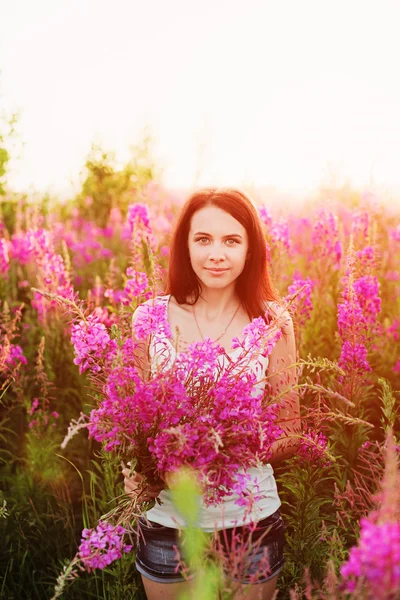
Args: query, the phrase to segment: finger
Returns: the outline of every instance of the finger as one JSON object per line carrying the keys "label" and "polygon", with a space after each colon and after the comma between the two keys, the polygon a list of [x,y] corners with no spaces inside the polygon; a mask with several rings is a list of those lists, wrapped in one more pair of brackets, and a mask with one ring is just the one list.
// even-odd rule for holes
{"label": "finger", "polygon": [[141,482],[142,478],[139,473],[133,472],[133,473],[129,470],[131,469],[123,469],[122,472],[125,478],[129,479],[136,482]]}
{"label": "finger", "polygon": [[137,489],[138,487],[137,483],[130,478],[124,478],[124,484],[132,489]]}
{"label": "finger", "polygon": [[136,490],[133,490],[125,486],[124,490],[125,494],[130,495],[128,496],[136,497],[137,495],[137,494]]}
{"label": "finger", "polygon": [[125,494],[136,496],[138,495],[138,493],[136,489],[132,489],[131,487],[125,486],[124,489]]}

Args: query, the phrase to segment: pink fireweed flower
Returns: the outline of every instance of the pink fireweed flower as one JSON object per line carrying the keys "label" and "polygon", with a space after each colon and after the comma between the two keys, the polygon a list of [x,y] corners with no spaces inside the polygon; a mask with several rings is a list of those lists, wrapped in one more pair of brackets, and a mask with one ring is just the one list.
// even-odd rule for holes
{"label": "pink fireweed flower", "polygon": [[331,459],[327,458],[326,451],[328,447],[328,439],[322,432],[311,431],[302,434],[301,442],[298,449],[297,454],[300,459],[311,463],[315,465],[327,466],[331,463]]}
{"label": "pink fireweed flower", "polygon": [[148,207],[144,204],[137,203],[128,206],[127,222],[122,231],[121,234],[122,239],[127,239],[131,241],[132,249],[135,250],[140,247],[143,240],[151,247],[153,252],[156,250],[156,243],[150,222],[150,217]]}
{"label": "pink fireweed flower", "polygon": [[308,277],[304,279],[296,273],[294,276],[293,282],[288,288],[288,296],[284,299],[287,301],[291,296],[296,294],[299,290],[303,289],[297,296],[295,302],[295,308],[297,317],[300,325],[304,325],[310,318],[313,308],[311,297],[312,291],[315,283]]}
{"label": "pink fireweed flower", "polygon": [[116,340],[111,340],[104,324],[98,322],[97,317],[93,315],[89,315],[84,323],[83,319],[71,326],[71,340],[75,350],[75,355],[74,364],[79,365],[79,372],[82,373],[89,368],[94,372],[100,372],[101,368],[98,362],[108,356],[110,359],[116,347]]}
{"label": "pink fireweed flower", "polygon": [[92,572],[95,568],[103,569],[112,562],[122,557],[123,553],[131,552],[132,546],[123,543],[123,537],[126,531],[122,526],[114,526],[106,521],[100,521],[96,529],[83,529],[81,543],[78,550],[78,556],[88,572]]}
{"label": "pink fireweed flower", "polygon": [[108,259],[113,256],[113,252],[109,249],[104,247],[100,241],[93,239],[87,238],[82,241],[77,241],[70,244],[70,248],[73,253],[73,263],[76,268],[78,268],[91,263],[97,260]]}
{"label": "pink fireweed flower", "polygon": [[252,320],[252,322],[245,327],[242,332],[243,336],[243,341],[240,341],[238,337],[233,338],[232,343],[232,348],[242,347],[243,350],[257,352],[262,349],[261,355],[264,357],[270,355],[274,346],[282,336],[282,329],[272,329],[270,325],[266,323],[262,316]]}
{"label": "pink fireweed flower", "polygon": [[399,281],[400,279],[400,274],[396,271],[387,271],[384,276],[386,280],[393,281]]}
{"label": "pink fireweed flower", "polygon": [[400,375],[400,359],[398,359],[392,370],[395,373],[399,373]]}
{"label": "pink fireweed flower", "polygon": [[10,260],[9,255],[9,243],[6,239],[2,238],[0,240],[0,273],[4,275],[8,273]]}
{"label": "pink fireweed flower", "polygon": [[349,341],[344,341],[342,345],[341,352],[338,362],[339,367],[348,372],[360,373],[371,372],[372,369],[367,359],[367,349],[363,343],[352,343]]}
{"label": "pink fireweed flower", "polygon": [[204,385],[205,390],[194,388],[192,394],[192,405],[190,413],[185,415],[185,422],[166,429],[148,440],[150,450],[158,459],[157,465],[160,472],[175,471],[184,463],[198,470],[200,481],[205,484],[204,500],[206,504],[220,502],[223,497],[234,493],[237,473],[241,466],[255,466],[257,460],[268,461],[271,444],[280,437],[282,431],[275,422],[277,417],[277,405],[270,405],[266,408],[263,402],[263,392],[254,395],[255,374],[242,373],[236,376],[225,371],[221,377],[210,385]]}
{"label": "pink fireweed flower", "polygon": [[284,247],[289,253],[291,250],[291,244],[289,230],[289,224],[285,221],[278,222],[274,222],[270,228],[270,234],[272,241],[273,245],[277,247]]}
{"label": "pink fireweed flower", "polygon": [[149,215],[148,211],[148,207],[144,204],[136,203],[137,204],[132,204],[128,206],[128,221],[131,227],[131,231],[133,231],[134,225],[138,223],[143,226],[150,231],[151,231]]}
{"label": "pink fireweed flower", "polygon": [[358,262],[362,268],[365,273],[369,269],[376,269],[377,263],[377,254],[375,246],[366,246],[366,247],[355,252]]}
{"label": "pink fireweed flower", "polygon": [[121,297],[120,302],[125,306],[129,305],[138,298],[145,296],[147,299],[151,297],[151,292],[144,294],[149,285],[148,278],[146,273],[138,271],[134,269],[129,267],[126,272],[126,273],[129,278],[126,284]]}
{"label": "pink fireweed flower", "polygon": [[365,517],[360,520],[361,527],[358,545],[351,549],[347,562],[342,565],[340,570],[344,583],[344,592],[353,593],[357,588],[357,583],[363,582],[368,588],[371,594],[369,597],[379,600],[396,600],[400,594],[400,522],[390,522],[376,523]]}
{"label": "pink fireweed flower", "polygon": [[[37,267],[37,276],[40,286],[44,287],[45,291],[59,295],[72,301],[76,299],[76,294],[70,281],[69,275],[65,267],[62,256],[54,252],[51,235],[48,231],[41,229],[36,231],[29,231],[27,234],[29,242],[29,248],[32,260],[34,260]],[[49,301],[40,294],[35,291],[32,305],[38,312],[40,321],[45,319],[49,308],[57,308],[57,301]]]}
{"label": "pink fireweed flower", "polygon": [[325,257],[325,256],[332,257],[335,268],[338,268],[342,255],[342,246],[339,237],[338,220],[335,214],[329,210],[320,210],[313,227],[311,240],[314,248],[318,247],[318,258]]}
{"label": "pink fireweed flower", "polygon": [[[368,325],[367,319],[361,306],[359,298],[354,287],[352,276],[352,271],[353,267],[350,256],[349,269],[349,273],[345,279],[345,288],[343,293],[342,302],[338,304],[338,331],[343,343],[342,344],[341,354],[338,363],[341,368],[348,373],[353,373],[356,377],[363,376],[364,372],[372,371],[367,359],[367,350],[366,346]],[[367,306],[367,301],[364,300],[362,305]],[[363,289],[361,284],[358,289]]]}
{"label": "pink fireweed flower", "polygon": [[251,512],[253,506],[263,498],[260,491],[259,481],[256,476],[253,479],[249,473],[238,473],[236,476],[236,481],[232,487],[232,492],[238,496],[235,502],[238,506],[245,507]]}
{"label": "pink fireweed flower", "polygon": [[52,247],[52,244],[50,232],[44,229],[39,229],[35,230],[31,230],[27,231],[26,235],[29,245],[29,251],[32,256],[39,259],[45,254],[51,251]]}
{"label": "pink fireweed flower", "polygon": [[263,205],[258,208],[259,215],[263,223],[269,231],[269,229],[273,222],[273,220],[266,206]]}
{"label": "pink fireweed flower", "polygon": [[8,366],[12,368],[16,366],[18,363],[27,364],[27,360],[23,353],[22,348],[18,345],[11,344],[9,349],[9,353],[5,361]]}
{"label": "pink fireweed flower", "polygon": [[34,398],[31,404],[31,406],[28,412],[30,416],[35,416],[35,418],[30,421],[28,425],[34,432],[36,436],[40,436],[44,431],[48,429],[49,425],[56,427],[55,421],[60,417],[57,411],[53,411],[49,414],[49,403],[47,399],[42,399],[41,403],[38,398]]}
{"label": "pink fireweed flower", "polygon": [[109,218],[108,220],[110,225],[112,229],[118,229],[122,226],[123,218],[120,207],[112,207],[109,214]]}
{"label": "pink fireweed flower", "polygon": [[359,336],[364,336],[366,332],[365,322],[363,312],[359,302],[358,298],[354,293],[350,295],[345,292],[343,299],[344,301],[338,304],[338,331],[340,336],[344,339],[349,330],[354,331]]}
{"label": "pink fireweed flower", "polygon": [[153,335],[160,332],[162,335],[170,338],[172,334],[166,315],[165,307],[159,303],[154,303],[153,305],[147,304],[140,305],[138,315],[133,325],[135,336],[138,340],[146,340],[149,335]]}
{"label": "pink fireweed flower", "polygon": [[133,357],[135,346],[132,340],[127,340],[119,350],[113,368],[107,372],[107,382],[103,388],[104,398],[98,409],[92,411],[88,427],[90,436],[103,443],[107,451],[116,450],[123,456],[130,455],[139,458],[137,470],[154,480],[185,465],[196,469],[205,488],[205,503],[219,502],[235,484],[238,470],[269,460],[271,444],[283,433],[277,424],[277,405],[269,405],[264,399],[264,390],[255,389],[256,376],[234,362],[221,376],[217,362],[220,348],[208,340],[191,345],[185,353],[179,353],[172,366],[146,381],[142,381],[135,369]]}
{"label": "pink fireweed flower", "polygon": [[386,334],[391,338],[396,341],[400,339],[400,321],[398,318],[394,318],[393,322],[386,330]]}
{"label": "pink fireweed flower", "polygon": [[[98,441],[106,443],[105,450],[111,450],[115,447],[122,445],[121,451],[128,444],[130,453],[147,444],[147,438],[150,432],[177,424],[185,416],[190,416],[190,399],[182,383],[175,379],[156,378],[144,383],[139,377],[131,359],[114,368],[109,375],[105,390],[105,398],[101,403],[98,409],[93,410],[90,415],[90,421],[88,425],[89,435]],[[128,356],[131,352],[127,347],[121,356]]]}
{"label": "pink fireweed flower", "polygon": [[124,292],[123,290],[115,290],[111,288],[107,289],[106,289],[104,293],[104,297],[108,299],[112,305],[116,306],[121,303],[124,297],[125,297]]}
{"label": "pink fireweed flower", "polygon": [[400,225],[397,225],[396,227],[389,230],[389,236],[392,241],[396,242],[400,242]]}
{"label": "pink fireweed flower", "polygon": [[208,337],[203,340],[190,344],[185,352],[181,352],[177,357],[174,364],[177,372],[181,372],[186,375],[186,379],[189,376],[195,376],[199,380],[204,376],[212,377],[217,368],[218,362],[220,355],[224,350],[220,345],[215,343]]}
{"label": "pink fireweed flower", "polygon": [[366,275],[368,276],[361,277],[354,281],[354,289],[357,295],[358,301],[366,323],[372,325],[376,323],[377,317],[381,309],[381,300],[379,296],[379,282],[376,276]]}
{"label": "pink fireweed flower", "polygon": [[38,398],[34,398],[31,404],[31,407],[28,414],[33,415],[36,410],[38,410],[39,406],[39,402]]}
{"label": "pink fireweed flower", "polygon": [[364,211],[357,210],[353,212],[351,219],[352,225],[352,233],[356,235],[361,234],[364,239],[367,237],[369,228],[371,223],[371,218],[368,212]]}
{"label": "pink fireweed flower", "polygon": [[93,315],[96,317],[97,321],[102,323],[108,328],[117,323],[118,317],[116,313],[109,311],[107,307],[103,307],[97,306],[93,311]]}
{"label": "pink fireweed flower", "polygon": [[28,264],[31,260],[31,245],[29,240],[28,233],[22,233],[20,234],[14,234],[11,239],[11,247],[10,254],[12,258],[16,260],[20,264]]}

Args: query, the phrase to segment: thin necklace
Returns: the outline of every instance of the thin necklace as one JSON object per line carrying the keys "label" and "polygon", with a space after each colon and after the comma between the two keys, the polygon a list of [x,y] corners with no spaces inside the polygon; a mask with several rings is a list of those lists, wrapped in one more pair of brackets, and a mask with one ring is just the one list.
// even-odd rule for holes
{"label": "thin necklace", "polygon": [[[238,311],[240,307],[241,303],[240,302],[236,310],[228,324],[220,336],[213,341],[216,342],[220,340],[226,332],[231,324]],[[193,310],[193,313],[197,327],[202,339],[204,340],[204,337],[200,329],[196,316],[195,312],[194,305],[192,306]]]}

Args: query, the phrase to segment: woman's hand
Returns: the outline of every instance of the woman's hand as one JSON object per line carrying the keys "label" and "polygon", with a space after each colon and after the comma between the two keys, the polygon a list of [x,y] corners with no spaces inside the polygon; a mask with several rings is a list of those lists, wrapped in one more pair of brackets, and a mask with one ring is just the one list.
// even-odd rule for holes
{"label": "woman's hand", "polygon": [[130,468],[125,468],[121,471],[124,476],[124,489],[125,493],[135,499],[140,503],[150,501],[158,497],[163,488],[163,487],[154,485],[146,487],[143,492],[143,483],[144,477],[139,473],[134,471],[133,474]]}

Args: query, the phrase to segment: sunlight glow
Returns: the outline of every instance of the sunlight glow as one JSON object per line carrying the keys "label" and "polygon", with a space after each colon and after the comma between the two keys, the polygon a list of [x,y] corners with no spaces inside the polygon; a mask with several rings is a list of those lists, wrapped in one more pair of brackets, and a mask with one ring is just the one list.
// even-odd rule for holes
{"label": "sunlight glow", "polygon": [[0,45],[0,102],[6,111],[20,109],[19,131],[24,144],[20,160],[14,161],[9,183],[17,188],[49,189],[62,195],[74,189],[93,140],[125,159],[147,124],[155,136],[154,156],[164,170],[164,182],[170,186],[190,186],[200,184],[245,184],[270,186],[299,195],[315,188],[333,174],[341,181],[349,180],[356,186],[374,184],[395,189],[400,185],[397,156],[400,144],[400,80],[397,65],[399,46],[395,2],[344,2],[241,0],[204,0],[200,2],[149,0],[117,0],[112,5],[104,0],[36,1],[18,0],[3,6]]}

